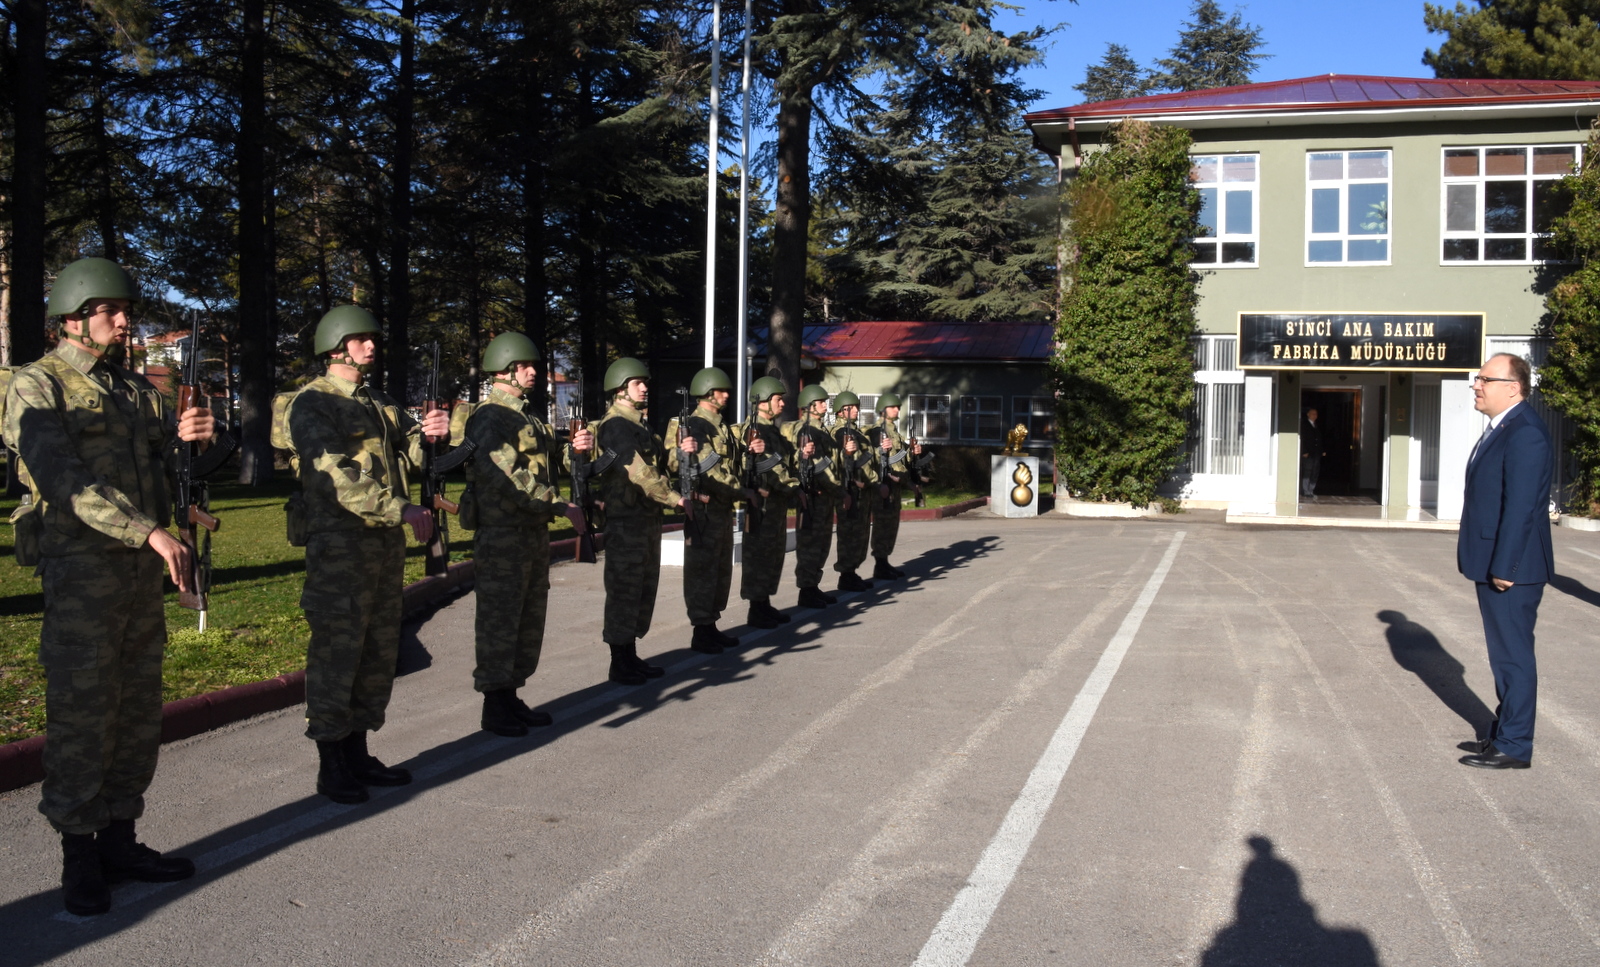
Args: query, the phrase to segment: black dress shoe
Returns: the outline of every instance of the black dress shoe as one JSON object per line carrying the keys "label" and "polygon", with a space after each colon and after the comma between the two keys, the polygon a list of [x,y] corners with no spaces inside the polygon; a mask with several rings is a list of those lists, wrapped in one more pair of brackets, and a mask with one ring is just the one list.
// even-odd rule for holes
{"label": "black dress shoe", "polygon": [[1462,764],[1478,768],[1491,769],[1526,769],[1531,767],[1531,761],[1514,758],[1496,751],[1486,753],[1464,756],[1459,760]]}

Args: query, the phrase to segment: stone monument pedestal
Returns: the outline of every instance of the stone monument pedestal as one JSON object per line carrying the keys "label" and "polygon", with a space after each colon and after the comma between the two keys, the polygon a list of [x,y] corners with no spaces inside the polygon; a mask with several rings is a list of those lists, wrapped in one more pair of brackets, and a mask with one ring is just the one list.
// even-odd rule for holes
{"label": "stone monument pedestal", "polygon": [[1016,456],[995,455],[991,457],[991,479],[990,512],[1000,516],[1010,518],[1032,517],[1038,515],[1040,481],[1039,476],[1039,458],[1020,454]]}

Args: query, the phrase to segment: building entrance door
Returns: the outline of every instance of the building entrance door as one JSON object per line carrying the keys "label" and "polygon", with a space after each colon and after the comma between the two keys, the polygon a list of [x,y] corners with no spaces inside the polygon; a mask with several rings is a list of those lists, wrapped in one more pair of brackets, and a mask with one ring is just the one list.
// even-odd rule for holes
{"label": "building entrance door", "polygon": [[[1319,387],[1304,390],[1301,395],[1302,432],[1306,430],[1305,421],[1312,409],[1318,413],[1317,424],[1321,431],[1323,453],[1315,488],[1317,496],[1355,496],[1360,492],[1361,468],[1361,391],[1358,387],[1342,388]],[[1306,449],[1302,440],[1302,453]]]}

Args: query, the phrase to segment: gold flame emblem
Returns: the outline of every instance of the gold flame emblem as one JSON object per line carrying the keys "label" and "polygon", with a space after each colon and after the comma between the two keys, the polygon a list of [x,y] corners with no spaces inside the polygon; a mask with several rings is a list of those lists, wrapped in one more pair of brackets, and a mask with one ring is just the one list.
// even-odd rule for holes
{"label": "gold flame emblem", "polygon": [[1024,462],[1018,462],[1012,476],[1012,480],[1017,485],[1011,492],[1010,498],[1013,504],[1018,507],[1027,507],[1033,502],[1033,492],[1030,486],[1034,478],[1029,466]]}

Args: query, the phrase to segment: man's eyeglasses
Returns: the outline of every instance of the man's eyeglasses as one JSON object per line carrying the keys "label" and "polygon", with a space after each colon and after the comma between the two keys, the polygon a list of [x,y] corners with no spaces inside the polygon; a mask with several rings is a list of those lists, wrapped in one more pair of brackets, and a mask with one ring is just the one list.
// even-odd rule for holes
{"label": "man's eyeglasses", "polygon": [[1488,377],[1480,375],[1474,375],[1471,381],[1474,385],[1481,384],[1486,384],[1496,382],[1506,382],[1515,383],[1520,381],[1514,378]]}

